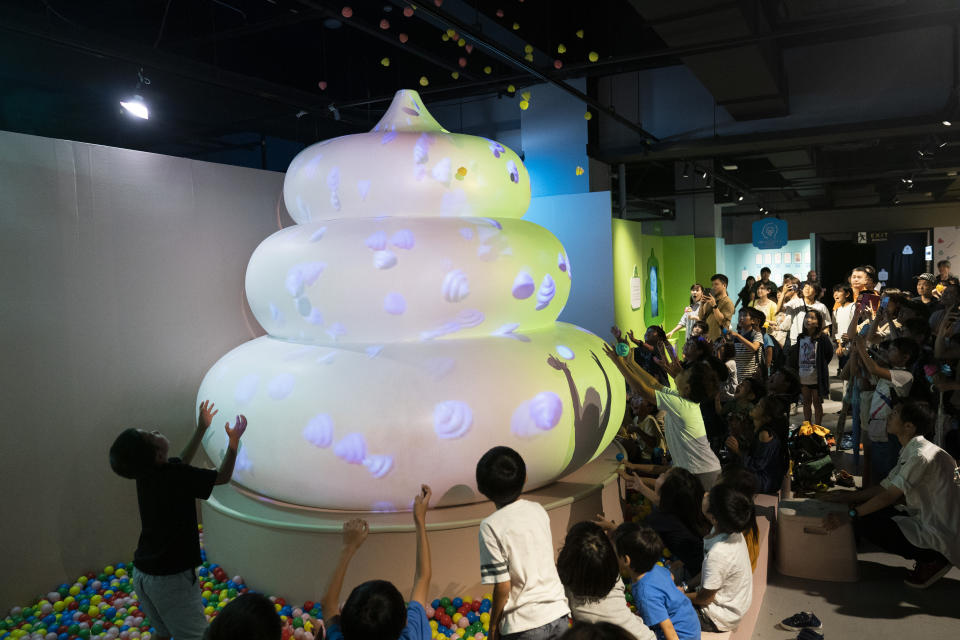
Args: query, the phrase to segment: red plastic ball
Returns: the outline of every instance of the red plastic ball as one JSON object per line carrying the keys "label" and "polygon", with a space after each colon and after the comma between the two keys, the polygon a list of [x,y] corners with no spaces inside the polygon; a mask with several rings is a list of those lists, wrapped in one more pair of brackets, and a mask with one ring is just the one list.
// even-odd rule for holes
{"label": "red plastic ball", "polygon": [[481,601],[479,600],[474,600],[471,604],[471,609],[475,612],[479,611],[481,605]]}
{"label": "red plastic ball", "polygon": [[408,6],[403,9],[403,15],[408,18],[413,16],[414,11],[413,8]]}
{"label": "red plastic ball", "polygon": [[286,602],[284,598],[280,598],[278,597],[276,601],[276,603],[280,605],[281,607],[286,606],[287,603]]}
{"label": "red plastic ball", "polygon": [[345,18],[349,18],[353,16],[353,11],[351,7],[347,6],[344,6],[341,11],[341,15]]}
{"label": "red plastic ball", "polygon": [[77,601],[73,601],[68,605],[68,609],[71,610],[75,610],[79,608],[79,604]]}

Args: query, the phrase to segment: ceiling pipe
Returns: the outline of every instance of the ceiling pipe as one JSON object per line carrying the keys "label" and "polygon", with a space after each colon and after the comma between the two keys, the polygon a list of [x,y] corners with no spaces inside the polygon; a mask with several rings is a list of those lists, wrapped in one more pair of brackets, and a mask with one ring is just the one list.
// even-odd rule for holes
{"label": "ceiling pipe", "polygon": [[643,127],[624,117],[597,100],[549,74],[544,73],[508,52],[502,50],[498,44],[488,39],[484,35],[477,33],[469,26],[445,12],[420,3],[415,14],[426,15],[454,29],[460,34],[491,55],[502,60],[508,64],[541,81],[554,85],[574,97],[652,142],[659,142],[659,138],[647,131]]}

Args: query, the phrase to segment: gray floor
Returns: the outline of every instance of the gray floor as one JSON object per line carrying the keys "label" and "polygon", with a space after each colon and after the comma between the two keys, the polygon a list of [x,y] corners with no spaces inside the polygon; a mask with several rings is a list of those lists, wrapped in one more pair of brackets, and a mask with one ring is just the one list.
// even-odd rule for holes
{"label": "gray floor", "polygon": [[[838,583],[817,581],[781,576],[771,565],[766,594],[753,636],[754,640],[785,640],[797,635],[775,627],[779,621],[799,611],[812,611],[822,620],[825,639],[869,638],[873,640],[922,638],[929,639],[960,637],[960,569],[954,568],[941,580],[924,591],[913,589],[903,584],[906,568],[912,568],[912,562],[877,550],[864,549],[859,556],[860,580],[856,583]],[[835,428],[840,402],[833,400],[824,403],[824,426]],[[839,464],[855,474],[850,454],[836,459]],[[802,419],[802,415],[795,415],[791,421],[798,424]],[[838,387],[835,383],[832,395],[839,399]]]}

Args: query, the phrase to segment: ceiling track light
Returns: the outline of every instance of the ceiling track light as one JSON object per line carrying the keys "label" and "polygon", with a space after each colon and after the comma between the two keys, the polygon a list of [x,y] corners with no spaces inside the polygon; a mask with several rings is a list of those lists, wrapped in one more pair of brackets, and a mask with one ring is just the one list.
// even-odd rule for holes
{"label": "ceiling track light", "polygon": [[944,119],[946,120],[942,120],[941,124],[946,127],[948,127],[952,126],[952,122],[950,120]]}
{"label": "ceiling track light", "polygon": [[707,170],[703,170],[701,175],[701,179],[706,180],[708,176],[708,172]]}
{"label": "ceiling track light", "polygon": [[120,106],[128,113],[134,117],[145,120],[149,119],[149,109],[140,92],[141,89],[151,84],[151,80],[144,75],[142,66],[138,71],[138,81],[133,95],[125,100],[120,100]]}
{"label": "ceiling track light", "polygon": [[744,196],[741,192],[740,194],[738,194],[737,200],[738,202],[742,202],[744,200]]}

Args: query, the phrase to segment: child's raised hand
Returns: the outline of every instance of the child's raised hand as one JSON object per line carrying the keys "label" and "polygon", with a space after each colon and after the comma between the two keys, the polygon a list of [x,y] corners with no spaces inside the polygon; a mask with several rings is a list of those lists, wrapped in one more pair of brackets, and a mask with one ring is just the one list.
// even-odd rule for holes
{"label": "child's raised hand", "polygon": [[225,430],[231,445],[235,445],[238,444],[241,437],[245,431],[247,426],[247,420],[243,414],[236,416],[235,426],[231,429],[229,422],[225,423]]}
{"label": "child's raised hand", "polygon": [[344,523],[343,528],[343,542],[345,547],[356,549],[362,545],[366,538],[369,532],[369,526],[366,520],[355,518]]}
{"label": "child's raised hand", "polygon": [[219,412],[215,408],[214,404],[208,400],[205,400],[201,403],[198,418],[198,429],[206,431],[205,430],[211,425],[213,417]]}
{"label": "child's raised hand", "polygon": [[606,531],[612,531],[616,529],[616,525],[613,521],[605,519],[604,514],[600,513],[595,516],[595,518],[593,522],[599,526]]}
{"label": "child's raised hand", "polygon": [[430,499],[432,495],[432,491],[428,485],[422,484],[420,491],[414,499],[413,512],[414,518],[416,522],[421,523],[425,522],[426,513],[428,508]]}

